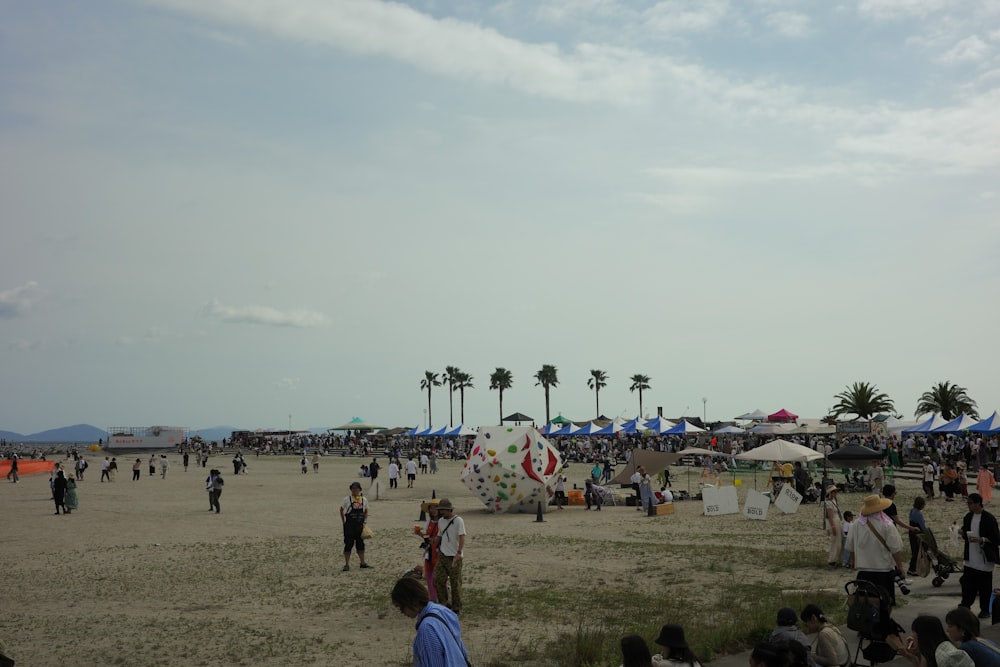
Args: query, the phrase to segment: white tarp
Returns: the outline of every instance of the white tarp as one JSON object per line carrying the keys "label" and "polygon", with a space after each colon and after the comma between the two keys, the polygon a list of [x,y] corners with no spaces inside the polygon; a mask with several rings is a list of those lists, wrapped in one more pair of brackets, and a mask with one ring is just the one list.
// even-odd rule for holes
{"label": "white tarp", "polygon": [[801,445],[781,439],[777,439],[758,447],[747,451],[733,457],[738,460],[767,461],[810,461],[824,458],[822,453]]}

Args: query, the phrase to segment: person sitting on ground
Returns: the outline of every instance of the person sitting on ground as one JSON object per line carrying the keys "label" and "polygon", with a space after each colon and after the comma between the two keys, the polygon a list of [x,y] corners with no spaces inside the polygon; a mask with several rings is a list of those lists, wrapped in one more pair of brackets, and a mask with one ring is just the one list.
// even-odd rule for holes
{"label": "person sitting on ground", "polygon": [[652,661],[653,667],[701,667],[701,664],[695,656],[686,641],[683,629],[680,625],[672,624],[665,624],[662,628],[655,642],[663,651],[653,656]]}
{"label": "person sitting on ground", "polygon": [[990,640],[980,637],[980,622],[976,615],[968,608],[958,607],[945,615],[946,635],[961,649],[968,653],[977,667],[1000,667],[1000,646]]}
{"label": "person sitting on ground", "polygon": [[941,622],[937,617],[926,615],[918,615],[911,624],[911,635],[907,640],[907,649],[903,654],[912,661],[915,667],[976,667],[970,655],[953,645],[946,634]]}
{"label": "person sitting on ground", "polygon": [[623,661],[621,667],[652,667],[652,659],[646,642],[641,636],[635,635],[629,635],[621,638],[620,643]]}
{"label": "person sitting on ground", "polygon": [[769,638],[770,643],[777,643],[783,641],[797,641],[803,646],[808,648],[811,645],[809,641],[797,625],[798,617],[794,609],[789,607],[785,607],[778,610],[776,620],[777,627],[772,632]]}
{"label": "person sitting on ground", "polygon": [[812,650],[813,661],[821,667],[845,666],[850,663],[850,650],[848,642],[837,626],[829,622],[819,607],[814,604],[809,604],[801,611],[801,619],[805,625],[815,637],[811,646]]}

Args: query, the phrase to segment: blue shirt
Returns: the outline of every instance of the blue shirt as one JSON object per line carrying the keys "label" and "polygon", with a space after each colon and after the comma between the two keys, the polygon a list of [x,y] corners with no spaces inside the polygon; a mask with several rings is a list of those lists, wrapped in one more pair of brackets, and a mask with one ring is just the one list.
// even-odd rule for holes
{"label": "blue shirt", "polygon": [[[968,653],[977,667],[1000,667],[1000,654],[994,643],[987,640],[974,640],[962,642],[959,648]],[[982,642],[990,642],[988,645]]]}
{"label": "blue shirt", "polygon": [[909,515],[909,524],[920,528],[920,533],[926,533],[927,531],[926,523],[921,511],[915,508],[911,508]]}
{"label": "blue shirt", "polygon": [[457,615],[447,607],[433,602],[428,602],[417,618],[417,631],[413,644],[414,665],[418,667],[467,667],[465,647],[461,640],[460,628]]}

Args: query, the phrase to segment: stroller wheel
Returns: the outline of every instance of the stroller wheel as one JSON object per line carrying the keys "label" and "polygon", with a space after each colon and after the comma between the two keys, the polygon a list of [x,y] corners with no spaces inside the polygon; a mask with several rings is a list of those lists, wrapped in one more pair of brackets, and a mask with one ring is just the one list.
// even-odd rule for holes
{"label": "stroller wheel", "polygon": [[944,572],[940,573],[940,578],[944,580],[947,580],[949,577],[949,573],[947,572]]}
{"label": "stroller wheel", "polygon": [[931,583],[933,587],[937,588],[942,586],[944,579],[939,576],[934,578]]}

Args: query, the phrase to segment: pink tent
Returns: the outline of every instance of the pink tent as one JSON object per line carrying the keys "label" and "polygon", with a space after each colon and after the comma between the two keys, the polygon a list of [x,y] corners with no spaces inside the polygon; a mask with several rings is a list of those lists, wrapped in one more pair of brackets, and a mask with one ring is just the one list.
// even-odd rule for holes
{"label": "pink tent", "polygon": [[777,412],[767,416],[767,421],[772,422],[787,423],[794,422],[798,419],[798,415],[793,414],[785,409],[782,409]]}

